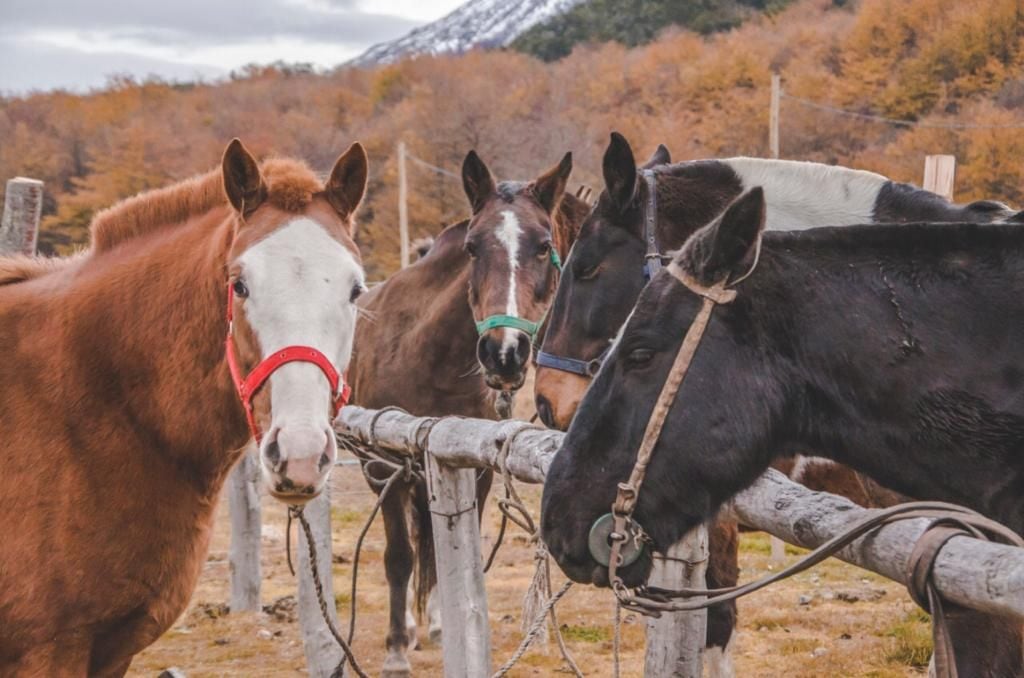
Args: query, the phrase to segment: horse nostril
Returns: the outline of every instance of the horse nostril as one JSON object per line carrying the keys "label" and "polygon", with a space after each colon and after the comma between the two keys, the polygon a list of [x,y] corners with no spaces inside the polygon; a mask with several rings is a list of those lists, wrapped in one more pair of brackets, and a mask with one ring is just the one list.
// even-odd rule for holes
{"label": "horse nostril", "polygon": [[318,466],[320,471],[323,471],[331,462],[330,457],[326,451],[321,455]]}
{"label": "horse nostril", "polygon": [[554,423],[552,409],[550,403],[547,398],[542,395],[538,395],[535,402],[538,415],[543,424],[549,428],[554,428]]}
{"label": "horse nostril", "polygon": [[520,366],[528,364],[531,350],[531,342],[530,337],[525,334],[526,333],[518,333],[516,349],[516,359]]}
{"label": "horse nostril", "polygon": [[266,461],[274,471],[279,470],[279,466],[281,462],[281,455],[279,443],[275,440],[268,444],[264,452],[264,456]]}

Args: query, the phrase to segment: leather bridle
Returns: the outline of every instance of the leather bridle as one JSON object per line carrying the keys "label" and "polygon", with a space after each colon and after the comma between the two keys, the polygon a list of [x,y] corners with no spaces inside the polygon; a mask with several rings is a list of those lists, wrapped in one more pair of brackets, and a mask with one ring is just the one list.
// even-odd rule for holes
{"label": "leather bridle", "polygon": [[[643,271],[645,281],[649,282],[663,267],[665,255],[661,253],[657,239],[657,173],[652,169],[645,169],[640,171],[647,187],[647,196],[642,217],[644,228],[643,238],[646,250]],[[607,357],[611,342],[596,358],[586,360],[558,355],[540,350],[536,352],[536,365],[571,373],[588,378],[593,378]]]}
{"label": "leather bridle", "polygon": [[[715,306],[729,304],[736,298],[736,291],[726,287],[726,279],[709,287],[699,282],[673,262],[666,268],[673,278],[703,299],[702,305],[684,338],[650,416],[637,454],[637,458],[628,480],[618,485],[617,494],[610,513],[596,520],[590,532],[591,555],[600,563],[608,567],[610,584],[617,590],[625,590],[624,585],[616,572],[618,567],[629,564],[639,558],[649,539],[641,527],[632,517],[646,472],[666,419],[706,329]],[[606,554],[601,545],[603,541],[611,546]]]}
{"label": "leather bridle", "polygon": [[246,375],[242,373],[236,353],[233,331],[233,300],[234,296],[231,281],[227,288],[227,308],[226,312],[228,327],[225,343],[225,353],[234,386],[245,411],[248,426],[258,445],[264,437],[255,417],[253,402],[254,396],[269,378],[272,373],[284,365],[293,362],[306,362],[317,366],[327,378],[331,390],[332,420],[341,408],[347,404],[351,395],[351,388],[326,356],[314,347],[297,345],[285,347],[274,352],[262,360]]}

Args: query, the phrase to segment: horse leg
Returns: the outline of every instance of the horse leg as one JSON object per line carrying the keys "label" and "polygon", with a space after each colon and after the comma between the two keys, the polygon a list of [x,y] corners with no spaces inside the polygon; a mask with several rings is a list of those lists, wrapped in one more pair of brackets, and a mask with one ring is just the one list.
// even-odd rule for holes
{"label": "horse leg", "polygon": [[963,677],[996,678],[1021,678],[1024,674],[1024,627],[1018,622],[961,608],[946,610],[947,626],[953,646],[958,674]]}
{"label": "horse leg", "polygon": [[386,543],[384,556],[385,562],[385,573],[389,589],[389,631],[386,638],[387,655],[384,661],[382,675],[386,678],[404,678],[410,675],[411,669],[407,656],[408,646],[414,643],[414,638],[410,638],[407,622],[410,578],[413,570],[414,556],[406,518],[410,487],[396,484],[384,499],[381,508],[385,531]]}
{"label": "horse leg", "polygon": [[439,592],[436,585],[430,591],[427,603],[428,629],[428,637],[430,642],[436,645],[440,645],[442,641],[441,605]]}
{"label": "horse leg", "polygon": [[[733,678],[735,674],[732,655],[732,643],[736,622],[736,602],[729,602],[708,608],[705,663],[709,678]],[[706,584],[709,589],[736,585],[739,571],[738,560],[738,526],[735,520],[716,519],[709,532],[709,558],[706,573]]]}

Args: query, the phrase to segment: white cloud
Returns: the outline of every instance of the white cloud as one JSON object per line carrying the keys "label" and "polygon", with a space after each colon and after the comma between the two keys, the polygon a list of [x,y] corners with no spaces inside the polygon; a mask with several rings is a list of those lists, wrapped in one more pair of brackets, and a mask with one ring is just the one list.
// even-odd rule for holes
{"label": "white cloud", "polygon": [[110,74],[130,74],[140,78],[151,75],[180,80],[219,76],[249,63],[308,62],[325,69],[348,60],[375,43],[399,37],[417,25],[443,16],[464,0],[176,0],[167,3],[144,0],[5,0],[0,35],[0,92],[18,92],[59,87],[80,90],[102,85]]}

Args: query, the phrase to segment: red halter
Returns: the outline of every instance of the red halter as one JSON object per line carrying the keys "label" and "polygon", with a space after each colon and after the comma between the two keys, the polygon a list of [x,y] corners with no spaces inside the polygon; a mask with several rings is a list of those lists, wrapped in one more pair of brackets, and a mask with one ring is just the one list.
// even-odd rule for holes
{"label": "red halter", "polygon": [[228,330],[226,340],[226,356],[233,383],[244,408],[249,427],[257,443],[262,440],[262,433],[255,419],[252,399],[273,372],[285,364],[292,362],[305,362],[314,364],[323,372],[329,383],[332,395],[333,417],[348,403],[351,393],[351,389],[326,356],[317,349],[307,346],[288,346],[277,351],[263,360],[247,375],[243,377],[237,358],[233,338],[233,292],[231,282],[228,286],[227,311]]}

